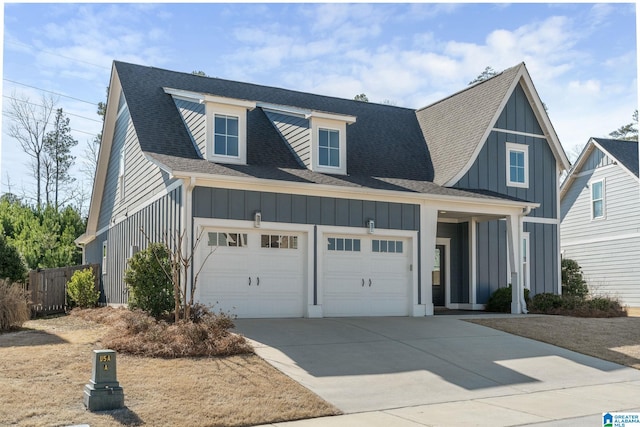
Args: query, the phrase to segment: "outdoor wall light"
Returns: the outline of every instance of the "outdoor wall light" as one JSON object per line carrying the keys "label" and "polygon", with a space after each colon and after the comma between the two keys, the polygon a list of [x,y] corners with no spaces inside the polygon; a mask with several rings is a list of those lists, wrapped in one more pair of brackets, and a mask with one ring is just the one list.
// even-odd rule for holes
{"label": "outdoor wall light", "polygon": [[367,222],[368,232],[369,234],[373,234],[375,230],[375,223],[373,219],[369,219]]}
{"label": "outdoor wall light", "polygon": [[256,211],[254,215],[254,227],[256,228],[260,228],[261,224],[261,213],[260,211]]}

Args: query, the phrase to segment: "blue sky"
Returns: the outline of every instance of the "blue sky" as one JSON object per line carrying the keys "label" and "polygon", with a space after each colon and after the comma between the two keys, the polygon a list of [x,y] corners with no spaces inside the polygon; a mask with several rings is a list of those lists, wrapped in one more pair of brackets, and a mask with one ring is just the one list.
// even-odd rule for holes
{"label": "blue sky", "polygon": [[[364,92],[372,102],[390,101],[399,106],[420,108],[466,87],[488,65],[498,71],[525,62],[566,152],[572,153],[592,136],[604,136],[629,121],[638,104],[635,3],[575,4],[518,3],[308,4],[225,4],[113,3],[55,4],[5,3],[4,10],[3,71],[3,108],[7,109],[7,96],[26,95],[34,102],[41,98],[42,89],[60,94],[58,104],[69,114],[74,135],[78,140],[76,174],[86,142],[101,130],[95,104],[105,100],[112,59],[186,72],[201,70],[211,76],[347,98]],[[7,191],[8,176],[15,194],[33,190],[33,179],[26,173],[29,159],[22,153],[18,144],[7,136],[8,120],[2,115],[1,191]],[[87,193],[91,183],[84,182]]]}

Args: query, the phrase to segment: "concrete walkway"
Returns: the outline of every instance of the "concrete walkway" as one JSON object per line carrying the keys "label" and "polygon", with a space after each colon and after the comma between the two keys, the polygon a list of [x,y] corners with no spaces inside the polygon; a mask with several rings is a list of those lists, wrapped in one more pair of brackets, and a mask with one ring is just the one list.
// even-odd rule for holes
{"label": "concrete walkway", "polygon": [[421,318],[259,319],[236,319],[237,331],[253,341],[258,354],[277,368],[340,409],[346,415],[274,424],[280,426],[374,426],[524,425],[602,425],[601,413],[615,411],[640,412],[640,371],[466,322],[467,316],[437,316]]}

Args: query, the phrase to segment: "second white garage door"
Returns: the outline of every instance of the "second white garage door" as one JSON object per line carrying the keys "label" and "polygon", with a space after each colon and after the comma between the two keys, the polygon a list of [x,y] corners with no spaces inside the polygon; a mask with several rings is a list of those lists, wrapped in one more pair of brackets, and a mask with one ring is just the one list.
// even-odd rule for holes
{"label": "second white garage door", "polygon": [[412,277],[411,266],[411,239],[405,238],[339,235],[325,234],[321,243],[323,254],[323,316],[405,316],[409,314],[409,301]]}
{"label": "second white garage door", "polygon": [[199,249],[199,259],[203,260],[212,249],[213,253],[206,262],[199,277],[196,293],[197,300],[204,304],[213,305],[216,312],[220,309],[243,318],[272,317],[302,317],[304,310],[303,300],[305,283],[306,259],[306,234],[293,232],[242,230],[210,228],[205,230]]}

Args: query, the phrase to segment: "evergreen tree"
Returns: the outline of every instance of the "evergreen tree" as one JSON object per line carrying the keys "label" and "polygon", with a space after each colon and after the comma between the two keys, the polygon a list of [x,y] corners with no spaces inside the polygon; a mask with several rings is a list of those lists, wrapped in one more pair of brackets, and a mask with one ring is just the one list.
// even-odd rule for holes
{"label": "evergreen tree", "polygon": [[72,137],[70,133],[69,118],[64,115],[62,108],[58,108],[56,111],[53,130],[47,133],[44,140],[44,148],[47,158],[48,165],[46,180],[46,188],[54,194],[53,205],[57,211],[60,205],[60,194],[65,185],[71,184],[76,179],[70,176],[69,171],[74,162],[75,158],[71,153],[71,148],[77,145],[78,141]]}

